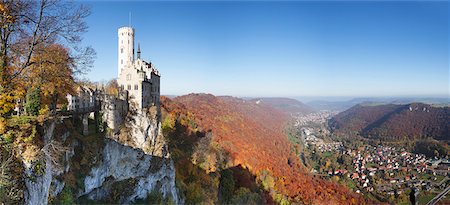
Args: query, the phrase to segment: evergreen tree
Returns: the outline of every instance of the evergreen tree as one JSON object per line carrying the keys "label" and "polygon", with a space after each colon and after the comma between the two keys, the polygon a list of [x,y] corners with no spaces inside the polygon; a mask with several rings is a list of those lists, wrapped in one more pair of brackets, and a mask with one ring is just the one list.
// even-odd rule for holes
{"label": "evergreen tree", "polygon": [[228,170],[223,170],[221,173],[221,178],[219,186],[219,190],[223,203],[227,204],[231,203],[231,200],[233,196],[235,183],[234,180],[233,173],[231,170],[227,169]]}
{"label": "evergreen tree", "polygon": [[27,113],[34,116],[38,115],[39,113],[41,103],[40,88],[34,88],[30,89],[28,93],[27,92],[25,108]]}

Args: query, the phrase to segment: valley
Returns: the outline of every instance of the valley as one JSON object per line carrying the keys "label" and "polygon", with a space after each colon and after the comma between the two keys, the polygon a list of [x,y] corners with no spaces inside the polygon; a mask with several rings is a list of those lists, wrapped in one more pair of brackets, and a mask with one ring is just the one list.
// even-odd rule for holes
{"label": "valley", "polygon": [[54,0],[2,0],[0,4],[0,205],[144,204],[159,205],[281,205],[450,204],[450,100],[448,82],[448,46],[449,2],[445,1],[80,1]]}
{"label": "valley", "polygon": [[[292,142],[301,146],[302,150],[299,156],[313,175],[345,185],[355,192],[375,201],[399,204],[410,204],[409,194],[414,188],[418,195],[419,204],[424,204],[444,190],[448,185],[448,178],[450,165],[447,151],[443,155],[438,151],[434,151],[435,155],[427,156],[422,153],[418,153],[414,146],[401,146],[409,142],[397,141],[393,143],[368,139],[350,132],[334,132],[328,130],[328,122],[333,122],[335,116],[343,118],[341,113],[326,111],[321,111],[315,114],[295,114],[291,124],[289,137]],[[443,203],[448,203],[449,199],[444,198]],[[340,127],[347,127],[345,123]]]}

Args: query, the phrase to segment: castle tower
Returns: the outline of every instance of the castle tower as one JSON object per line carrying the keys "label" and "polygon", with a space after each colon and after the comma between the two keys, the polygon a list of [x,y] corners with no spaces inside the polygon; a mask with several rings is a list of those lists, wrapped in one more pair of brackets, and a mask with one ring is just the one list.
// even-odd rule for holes
{"label": "castle tower", "polygon": [[120,76],[121,71],[127,67],[132,66],[134,59],[134,29],[130,27],[123,27],[118,29],[118,35],[118,76]]}

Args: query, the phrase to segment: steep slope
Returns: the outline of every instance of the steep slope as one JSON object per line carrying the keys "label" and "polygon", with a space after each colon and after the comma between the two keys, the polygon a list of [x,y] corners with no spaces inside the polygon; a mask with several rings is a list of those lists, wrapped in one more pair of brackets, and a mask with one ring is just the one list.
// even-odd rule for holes
{"label": "steep slope", "polygon": [[230,156],[229,166],[241,166],[246,168],[261,181],[264,187],[277,202],[279,198],[287,197],[288,201],[303,203],[326,204],[330,203],[337,204],[364,203],[362,197],[351,192],[345,187],[318,179],[310,176],[292,151],[292,146],[283,132],[285,123],[288,118],[285,113],[266,105],[231,97],[217,97],[207,94],[192,94],[184,96],[177,97],[172,100],[162,97],[162,106],[170,115],[185,116],[180,118],[191,124],[198,125],[198,130],[212,134],[212,140],[225,150]]}
{"label": "steep slope", "polygon": [[[11,175],[20,177],[18,186],[7,185],[12,188],[17,187],[17,195],[10,199],[0,198],[0,202],[11,202],[11,204],[63,204],[86,203],[129,204],[139,200],[145,200],[152,193],[168,203],[183,204],[183,199],[179,197],[175,184],[175,167],[169,153],[166,139],[162,134],[161,127],[160,108],[153,106],[128,114],[127,121],[122,127],[120,134],[114,134],[106,130],[95,129],[105,124],[98,120],[88,119],[92,126],[88,126],[89,134],[81,135],[79,131],[82,127],[81,119],[75,116],[71,117],[58,115],[50,117],[17,116],[8,120],[8,135],[0,135],[1,154],[6,153],[4,146],[16,146],[17,154],[7,154],[16,158],[14,164],[8,162],[7,166],[22,166],[21,169],[7,174],[8,178],[14,179]],[[12,161],[2,156],[1,161]],[[2,185],[0,192],[6,190]],[[157,203],[151,199],[149,203]]]}
{"label": "steep slope", "polygon": [[311,107],[297,100],[288,98],[256,98],[251,100],[251,101],[256,103],[258,104],[262,104],[271,106],[288,114],[296,114],[294,113],[308,114],[314,111],[315,110]]}
{"label": "steep slope", "polygon": [[393,140],[419,138],[431,137],[438,140],[450,140],[450,107],[434,107],[430,105],[419,103],[410,103],[412,104],[401,105],[391,104],[370,106],[372,105],[357,105],[337,115],[330,120],[329,125],[335,133],[349,133],[360,134],[363,136],[373,138],[381,138],[387,140]]}

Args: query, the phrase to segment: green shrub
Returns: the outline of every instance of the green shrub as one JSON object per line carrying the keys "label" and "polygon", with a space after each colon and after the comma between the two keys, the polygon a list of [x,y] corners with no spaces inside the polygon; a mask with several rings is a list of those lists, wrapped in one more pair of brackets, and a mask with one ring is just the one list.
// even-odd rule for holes
{"label": "green shrub", "polygon": [[274,178],[273,178],[267,170],[262,170],[260,174],[260,177],[259,177],[264,188],[264,190],[270,191],[270,190],[274,188],[275,182]]}
{"label": "green shrub", "polygon": [[203,201],[202,190],[201,185],[197,183],[191,183],[187,186],[186,195],[186,204],[197,204]]}
{"label": "green shrub", "polygon": [[254,205],[261,204],[262,202],[262,200],[259,194],[257,193],[251,192],[248,188],[242,187],[240,187],[235,193],[231,201],[231,204],[241,204]]}
{"label": "green shrub", "polygon": [[68,110],[68,105],[65,103],[64,103],[61,108],[61,112],[62,111],[64,112]]}
{"label": "green shrub", "polygon": [[41,106],[41,102],[40,89],[38,88],[34,88],[36,89],[30,89],[26,96],[26,101],[25,108],[28,114],[31,115],[35,116],[39,114],[40,106]]}
{"label": "green shrub", "polygon": [[72,192],[70,188],[66,187],[65,186],[61,194],[60,195],[60,199],[59,204],[64,205],[69,205],[74,204],[74,200]]}
{"label": "green shrub", "polygon": [[223,203],[228,204],[230,203],[233,195],[235,183],[234,180],[233,173],[231,170],[227,169],[228,170],[223,170],[221,173],[221,178],[219,186],[219,192]]}
{"label": "green shrub", "polygon": [[162,194],[157,190],[156,189],[152,190],[149,194],[148,192],[147,200],[149,203],[150,204],[154,204],[154,205],[158,204],[158,205],[162,204],[166,204],[164,202],[164,198]]}

